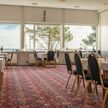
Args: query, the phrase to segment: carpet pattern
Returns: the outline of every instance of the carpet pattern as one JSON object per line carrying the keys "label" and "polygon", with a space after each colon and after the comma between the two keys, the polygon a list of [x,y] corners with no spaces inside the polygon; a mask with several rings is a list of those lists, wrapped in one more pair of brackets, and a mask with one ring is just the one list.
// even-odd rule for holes
{"label": "carpet pattern", "polygon": [[71,77],[71,80],[67,89],[65,88],[66,82],[68,78],[68,74],[65,65],[62,66],[60,65],[55,68],[46,68],[31,66],[15,66],[11,69],[6,69],[4,73],[3,84],[2,88],[2,92],[0,94],[0,108],[100,108],[101,102],[101,98],[100,100],[99,96],[102,96],[102,92],[100,88],[99,89],[99,94],[98,98],[94,99],[91,104],[91,102],[90,100],[87,96],[84,102],[83,99],[84,89],[81,85],[81,87],[77,95],[75,97],[74,92],[70,92],[71,87],[73,79],[73,77]]}

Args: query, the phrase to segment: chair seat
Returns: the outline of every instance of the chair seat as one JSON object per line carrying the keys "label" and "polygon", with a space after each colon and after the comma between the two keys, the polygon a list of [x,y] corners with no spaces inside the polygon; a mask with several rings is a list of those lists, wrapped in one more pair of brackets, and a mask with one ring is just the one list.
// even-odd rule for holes
{"label": "chair seat", "polygon": [[44,60],[47,60],[47,58],[44,58]]}
{"label": "chair seat", "polygon": [[91,80],[91,75],[87,74],[85,74],[86,81],[87,80]]}
{"label": "chair seat", "polygon": [[8,60],[9,61],[11,61],[10,57]]}
{"label": "chair seat", "polygon": [[37,60],[42,60],[42,58],[37,58]]}
{"label": "chair seat", "polygon": [[74,75],[77,75],[77,71],[75,69],[73,72]]}
{"label": "chair seat", "polygon": [[105,87],[108,87],[108,79],[104,79],[103,82]]}

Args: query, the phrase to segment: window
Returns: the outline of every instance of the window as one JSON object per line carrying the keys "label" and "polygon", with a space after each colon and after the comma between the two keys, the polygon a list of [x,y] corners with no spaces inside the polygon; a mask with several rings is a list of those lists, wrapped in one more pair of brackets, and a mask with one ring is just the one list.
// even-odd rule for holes
{"label": "window", "polygon": [[0,47],[3,47],[3,49],[20,49],[20,24],[0,24]]}
{"label": "window", "polygon": [[[65,50],[66,48],[71,49],[79,49],[90,50],[94,48],[96,48],[96,27],[88,26],[79,26],[65,25],[64,30],[65,36],[64,34],[65,38],[64,37]],[[68,37],[67,35],[68,33]]]}
{"label": "window", "polygon": [[26,24],[24,30],[25,28],[24,32],[25,30],[25,48],[28,49],[33,49],[34,47],[33,48],[34,38],[34,25],[30,24]]}
{"label": "window", "polygon": [[29,24],[25,24],[25,45],[27,49],[34,49],[40,51],[45,51],[51,49],[56,50],[60,49],[60,26],[58,25],[39,25]]}

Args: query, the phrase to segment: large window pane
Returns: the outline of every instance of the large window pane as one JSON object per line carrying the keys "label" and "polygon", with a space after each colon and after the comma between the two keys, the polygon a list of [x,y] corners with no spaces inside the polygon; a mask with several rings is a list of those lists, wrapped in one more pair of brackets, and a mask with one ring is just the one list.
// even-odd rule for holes
{"label": "large window pane", "polygon": [[[65,38],[67,38],[67,41],[66,39],[64,40],[65,46],[65,48],[72,49],[81,49],[88,50],[86,49],[90,50],[94,48],[96,48],[96,27],[88,26],[79,26],[65,25],[64,31],[65,29],[64,34],[65,32]],[[67,32],[71,34],[71,37],[69,36],[66,37],[66,34]]]}
{"label": "large window pane", "polygon": [[25,27],[25,31],[24,29],[25,33],[25,48],[28,49],[34,49],[33,45],[34,39],[34,25],[32,24],[26,24]]}
{"label": "large window pane", "polygon": [[0,48],[2,45],[3,49],[20,49],[20,24],[0,24]]}
{"label": "large window pane", "polygon": [[60,49],[60,26],[56,25],[37,25],[36,28],[36,49],[39,50],[47,50],[51,49],[56,50]]}
{"label": "large window pane", "polygon": [[25,27],[25,45],[27,49],[34,49],[40,51],[45,51],[51,49],[56,50],[60,49],[60,26],[58,25],[38,25],[30,24],[26,24]]}

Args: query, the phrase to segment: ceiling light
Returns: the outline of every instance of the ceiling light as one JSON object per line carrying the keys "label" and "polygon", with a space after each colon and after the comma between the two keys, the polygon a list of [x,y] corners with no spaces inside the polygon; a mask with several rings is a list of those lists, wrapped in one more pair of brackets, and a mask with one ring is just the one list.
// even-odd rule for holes
{"label": "ceiling light", "polygon": [[74,7],[74,8],[78,8],[81,7],[77,5],[75,6]]}
{"label": "ceiling light", "polygon": [[36,2],[32,3],[32,5],[37,5],[39,3],[34,3]]}
{"label": "ceiling light", "polygon": [[105,5],[108,5],[107,1],[106,3],[102,3]]}
{"label": "ceiling light", "polygon": [[67,0],[60,0],[60,2],[65,2]]}

